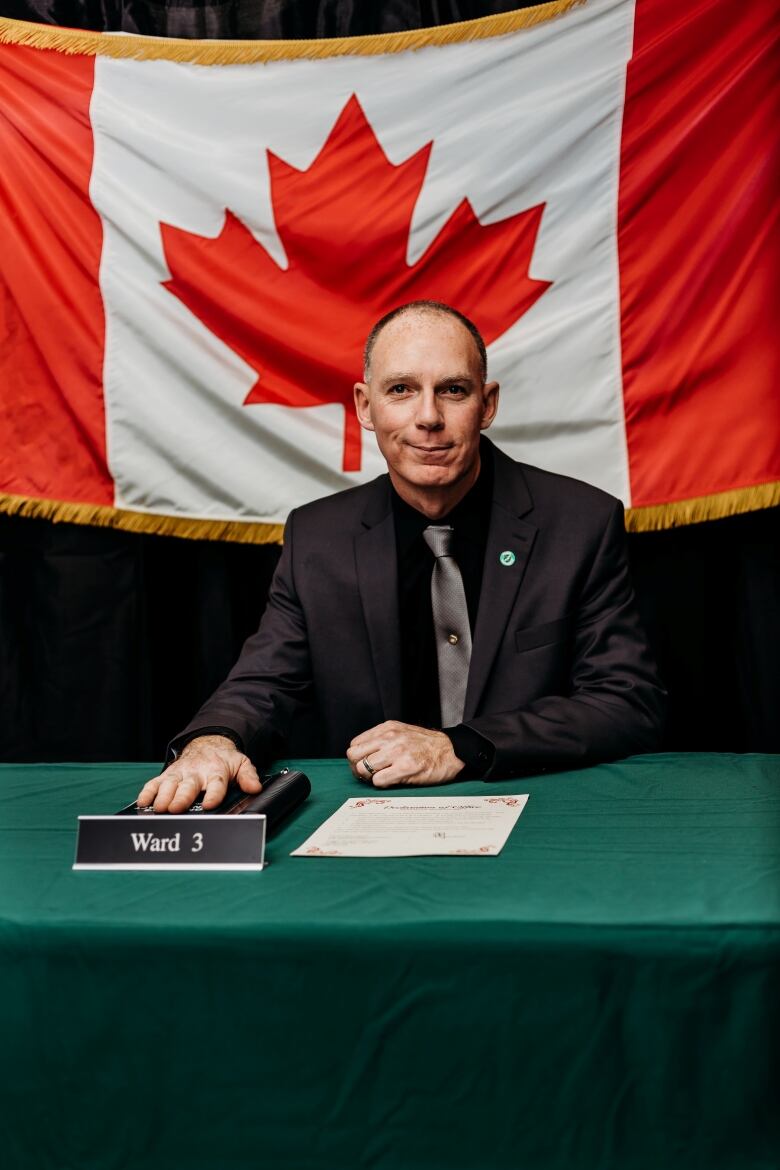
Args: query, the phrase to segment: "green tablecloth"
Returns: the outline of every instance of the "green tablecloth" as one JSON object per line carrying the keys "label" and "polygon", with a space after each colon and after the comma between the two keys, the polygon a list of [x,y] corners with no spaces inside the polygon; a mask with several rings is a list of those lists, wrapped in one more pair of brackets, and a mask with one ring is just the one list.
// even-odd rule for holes
{"label": "green tablecloth", "polygon": [[[645,1170],[775,1170],[780,1160],[777,1089],[780,757],[657,754],[576,772],[501,783],[496,790],[531,793],[530,801],[499,858],[317,859],[287,855],[357,787],[343,762],[303,762],[314,788],[310,800],[269,844],[270,866],[261,874],[71,873],[77,813],[111,812],[131,798],[154,768],[137,764],[0,767],[0,1037],[4,1082],[0,1096],[0,1158],[12,1170],[143,1168],[147,1170],[352,1170],[359,1167],[440,1170]],[[488,793],[485,784],[458,785],[461,795]]]}

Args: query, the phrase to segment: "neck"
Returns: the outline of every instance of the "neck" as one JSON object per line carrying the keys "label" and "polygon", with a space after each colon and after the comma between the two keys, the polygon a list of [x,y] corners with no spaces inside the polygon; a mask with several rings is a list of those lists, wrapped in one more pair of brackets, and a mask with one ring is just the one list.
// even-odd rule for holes
{"label": "neck", "polygon": [[403,501],[433,521],[449,514],[472,488],[478,479],[481,467],[479,453],[475,463],[461,479],[454,483],[443,485],[419,486],[398,480],[391,468],[389,471],[390,479],[395,490]]}

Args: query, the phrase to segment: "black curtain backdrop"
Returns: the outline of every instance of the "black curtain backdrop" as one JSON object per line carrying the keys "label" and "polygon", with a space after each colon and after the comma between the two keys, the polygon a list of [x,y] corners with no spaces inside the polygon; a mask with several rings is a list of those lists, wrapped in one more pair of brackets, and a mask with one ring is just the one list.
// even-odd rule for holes
{"label": "black curtain backdrop", "polygon": [[[13,761],[159,759],[169,738],[181,728],[230,668],[245,637],[256,628],[279,553],[278,547],[191,541],[0,516],[0,758]],[[629,543],[638,598],[648,633],[672,700],[666,747],[680,751],[780,751],[780,606],[780,508],[660,533],[631,534]]]}
{"label": "black curtain backdrop", "polygon": [[[257,628],[279,548],[190,541],[0,516],[0,759],[11,761],[160,759],[166,743],[226,674],[246,636]],[[672,701],[666,744],[671,751],[780,751],[780,508],[660,533],[628,537],[640,609]],[[2,15],[73,27],[184,37],[266,38],[353,35],[429,26],[528,6],[517,2],[416,3],[406,0],[347,3],[341,0],[225,0],[221,3],[73,0],[1,0]]]}
{"label": "black curtain backdrop", "polygon": [[260,39],[288,39],[362,35],[427,27],[529,7],[538,0],[460,0],[421,2],[417,0],[239,0],[159,0],[1,0],[0,11],[7,17],[86,29],[189,38]]}

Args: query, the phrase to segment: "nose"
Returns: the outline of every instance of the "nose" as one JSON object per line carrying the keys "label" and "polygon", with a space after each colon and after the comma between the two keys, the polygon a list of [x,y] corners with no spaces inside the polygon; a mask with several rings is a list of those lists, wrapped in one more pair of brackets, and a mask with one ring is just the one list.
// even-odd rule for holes
{"label": "nose", "polygon": [[425,387],[417,400],[416,425],[425,430],[437,430],[443,428],[443,419],[439,401],[433,387]]}

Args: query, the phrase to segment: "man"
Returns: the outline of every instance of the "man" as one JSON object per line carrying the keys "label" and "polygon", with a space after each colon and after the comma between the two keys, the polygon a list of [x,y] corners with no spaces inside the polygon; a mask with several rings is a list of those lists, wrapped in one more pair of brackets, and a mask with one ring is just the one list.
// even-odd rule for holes
{"label": "man", "polygon": [[259,631],[247,641],[234,670],[169,749],[174,762],[142,789],[138,804],[181,813],[203,792],[203,808],[216,807],[233,777],[247,793],[261,790],[258,770],[284,742],[293,747],[306,726],[320,755],[346,755],[354,775],[375,787],[440,784],[466,777],[491,779],[591,763],[658,748],[664,701],[637,618],[626,562],[622,504],[597,488],[512,461],[480,435],[495,418],[500,387],[486,380],[485,345],[473,324],[454,310],[434,302],[416,302],[390,313],[373,328],[366,345],[365,380],[354,385],[359,423],[375,435],[389,472],[376,480],[294,510],[287,521],[284,547]]}

